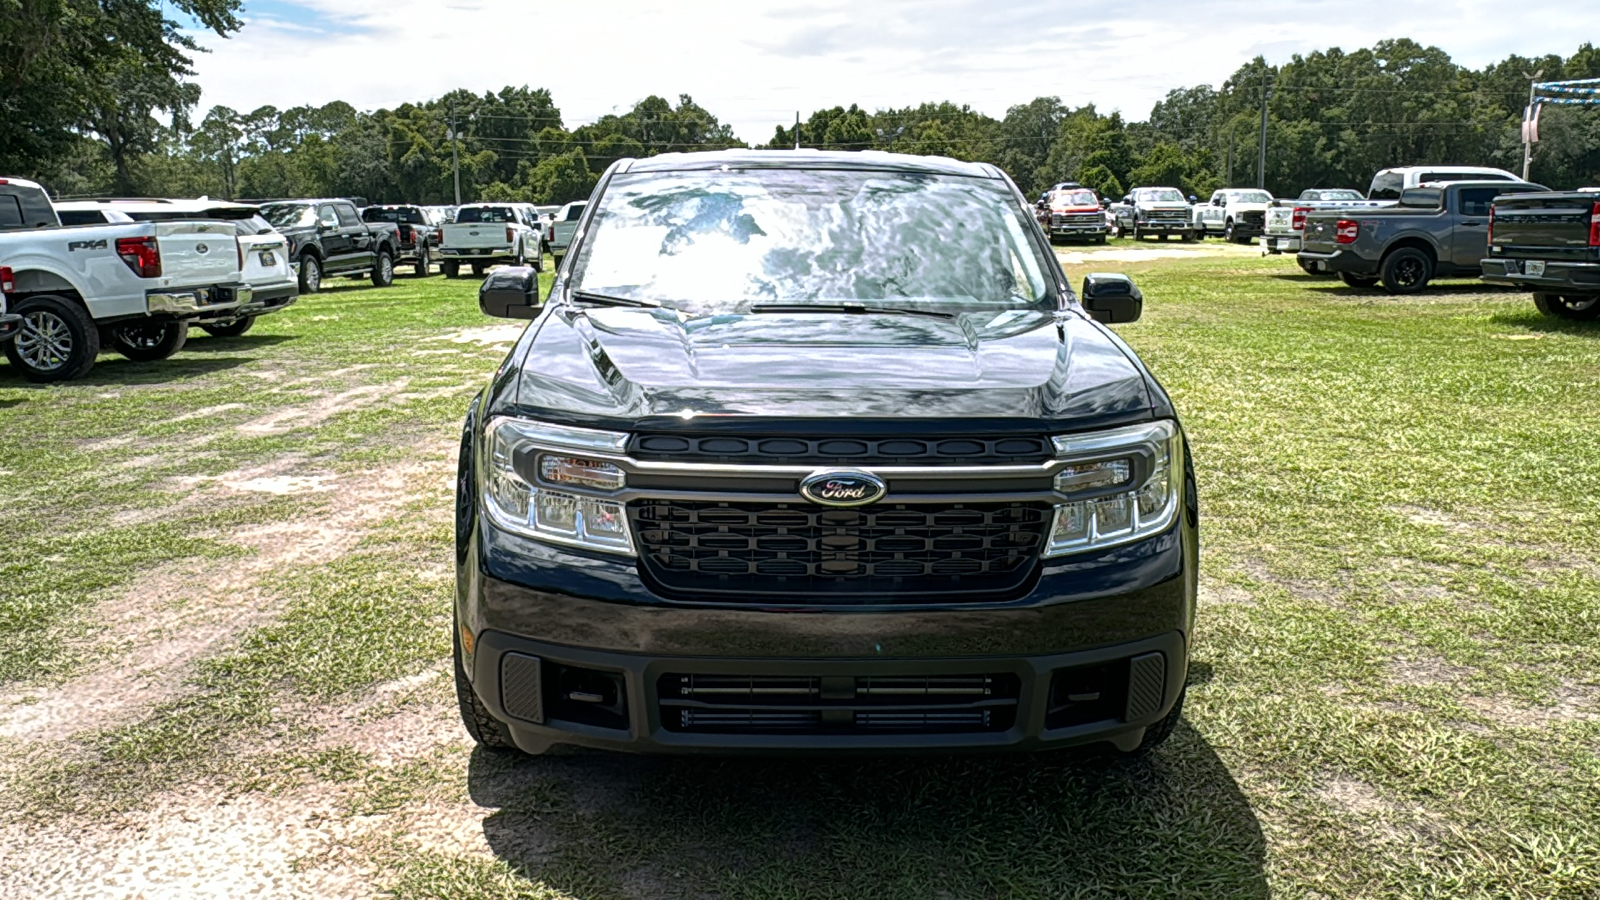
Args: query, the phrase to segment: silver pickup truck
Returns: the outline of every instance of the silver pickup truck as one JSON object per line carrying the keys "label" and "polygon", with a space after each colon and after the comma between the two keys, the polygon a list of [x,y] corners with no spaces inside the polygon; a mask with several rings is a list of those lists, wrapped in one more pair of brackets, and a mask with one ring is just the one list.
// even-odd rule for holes
{"label": "silver pickup truck", "polygon": [[1465,181],[1404,190],[1395,206],[1377,209],[1339,209],[1309,212],[1305,219],[1303,247],[1296,257],[1301,266],[1314,273],[1336,274],[1349,286],[1368,289],[1380,284],[1391,295],[1422,292],[1433,277],[1477,277],[1488,251],[1487,240],[1491,206],[1495,198],[1504,194],[1544,191],[1544,187],[1532,183],[1496,181]]}
{"label": "silver pickup truck", "polygon": [[1306,189],[1295,200],[1277,199],[1267,205],[1263,231],[1259,242],[1264,254],[1296,253],[1300,250],[1305,219],[1310,212],[1319,210],[1364,208],[1371,209],[1394,206],[1395,200],[1369,200],[1358,191],[1351,189]]}

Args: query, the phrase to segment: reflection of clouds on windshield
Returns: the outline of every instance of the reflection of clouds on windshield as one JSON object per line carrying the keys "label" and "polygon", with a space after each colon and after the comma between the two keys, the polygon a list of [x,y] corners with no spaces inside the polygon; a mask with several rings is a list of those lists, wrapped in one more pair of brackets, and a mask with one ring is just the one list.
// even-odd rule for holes
{"label": "reflection of clouds on windshield", "polygon": [[764,170],[758,171],[641,173],[621,177],[609,186],[575,268],[581,289],[664,304],[695,314],[742,312],[757,302],[891,301],[940,305],[1025,305],[1046,291],[1043,271],[1010,192],[998,179],[891,172]]}

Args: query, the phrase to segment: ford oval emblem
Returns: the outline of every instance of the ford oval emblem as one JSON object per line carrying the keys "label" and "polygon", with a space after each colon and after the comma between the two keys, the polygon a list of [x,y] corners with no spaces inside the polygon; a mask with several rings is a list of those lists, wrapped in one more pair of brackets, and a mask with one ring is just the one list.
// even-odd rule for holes
{"label": "ford oval emblem", "polygon": [[825,470],[816,472],[805,478],[800,485],[800,495],[818,504],[841,507],[863,506],[878,501],[887,494],[886,482],[869,472],[857,470]]}
{"label": "ford oval emblem", "polygon": [[195,248],[197,253],[201,254],[205,254],[209,252],[209,248],[207,244],[203,243],[198,243]]}

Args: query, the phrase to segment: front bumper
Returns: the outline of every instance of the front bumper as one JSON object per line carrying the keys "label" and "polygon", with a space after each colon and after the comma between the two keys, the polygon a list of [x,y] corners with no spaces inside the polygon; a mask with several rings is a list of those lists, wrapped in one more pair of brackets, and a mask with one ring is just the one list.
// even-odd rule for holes
{"label": "front bumper", "polygon": [[1545,261],[1543,273],[1537,276],[1527,275],[1526,260],[1497,258],[1486,258],[1481,261],[1482,271],[1481,280],[1493,284],[1509,286],[1534,292],[1589,294],[1600,293],[1600,263]]}
{"label": "front bumper", "polygon": [[1262,235],[1259,240],[1264,253],[1272,254],[1291,253],[1298,253],[1302,246],[1302,239],[1298,236]]}
{"label": "front bumper", "polygon": [[183,291],[149,291],[146,295],[148,314],[189,318],[199,317],[236,309],[252,302],[255,293],[250,286],[241,284],[229,284],[206,287]]}
{"label": "front bumper", "polygon": [[1153,220],[1136,222],[1135,227],[1139,232],[1158,233],[1185,233],[1191,231],[1193,226],[1187,221],[1171,220]]}
{"label": "front bumper", "polygon": [[1364,276],[1375,276],[1378,272],[1379,261],[1367,259],[1349,250],[1340,249],[1329,253],[1315,252],[1302,249],[1297,254],[1297,259],[1308,271],[1320,273],[1340,274],[1345,273]]}
{"label": "front bumper", "polygon": [[[1015,601],[991,604],[774,606],[667,601],[652,593],[639,577],[635,561],[521,541],[478,523],[458,565],[456,617],[463,631],[467,671],[481,700],[523,748],[535,752],[555,743],[642,752],[747,752],[943,750],[1031,750],[1102,741],[1130,750],[1170,710],[1185,682],[1194,611],[1197,541],[1187,516],[1170,530],[1143,542],[1080,557],[1046,560],[1030,592]],[[853,692],[868,679],[984,677],[1006,686],[985,699],[996,715],[981,728],[876,728],[869,725],[882,710]],[[747,703],[686,703],[663,686],[687,676],[817,681],[837,691],[832,697],[752,699]],[[817,714],[819,725],[772,730],[755,727],[706,730],[689,721],[705,711],[726,717]],[[568,695],[576,682],[586,695],[607,697],[610,703],[577,702]],[[914,715],[931,710],[907,700],[895,714]],[[1105,683],[1074,692],[1070,686],[1092,676]],[[973,707],[931,709],[938,714],[970,715]]]}
{"label": "front bumper", "polygon": [[9,340],[20,330],[22,319],[21,315],[9,314],[4,314],[0,316],[0,343]]}

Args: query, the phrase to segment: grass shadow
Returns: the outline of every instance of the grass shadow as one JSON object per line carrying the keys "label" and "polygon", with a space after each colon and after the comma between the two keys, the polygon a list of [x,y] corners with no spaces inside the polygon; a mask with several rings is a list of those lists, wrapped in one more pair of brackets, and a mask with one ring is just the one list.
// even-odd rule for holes
{"label": "grass shadow", "polygon": [[1380,287],[1366,288],[1356,288],[1348,286],[1339,280],[1314,279],[1325,283],[1311,285],[1307,285],[1307,289],[1319,292],[1378,298],[1391,297],[1398,301],[1414,299],[1425,299],[1432,296],[1463,296],[1504,294],[1508,292],[1503,288],[1478,282],[1446,283],[1430,283],[1424,290],[1414,294],[1390,295]]}
{"label": "grass shadow", "polygon": [[[73,386],[134,386],[160,384],[223,371],[256,361],[251,357],[238,356],[222,357],[186,357],[181,353],[166,360],[148,363],[131,361],[118,357],[102,356],[87,376],[64,383]],[[14,366],[0,367],[0,386],[46,390],[56,387],[55,383],[28,383]]]}
{"label": "grass shadow", "polygon": [[205,353],[262,349],[278,344],[299,339],[297,335],[265,334],[260,335],[250,334],[234,337],[217,337],[200,333],[192,333],[181,352],[186,353],[196,352]]}
{"label": "grass shadow", "polygon": [[1264,838],[1253,811],[1226,767],[1202,737],[1183,724],[1164,748],[1148,760],[1113,760],[1080,752],[991,756],[859,758],[640,758],[601,753],[535,758],[475,751],[469,767],[469,792],[478,805],[497,809],[482,825],[488,844],[519,876],[580,897],[602,892],[611,877],[631,885],[630,893],[652,896],[848,897],[1099,896],[1265,898]]}
{"label": "grass shadow", "polygon": [[1582,321],[1543,315],[1534,309],[1530,300],[1526,312],[1503,312],[1492,315],[1489,320],[1496,324],[1517,327],[1532,331],[1592,338],[1600,338],[1600,320]]}

